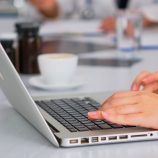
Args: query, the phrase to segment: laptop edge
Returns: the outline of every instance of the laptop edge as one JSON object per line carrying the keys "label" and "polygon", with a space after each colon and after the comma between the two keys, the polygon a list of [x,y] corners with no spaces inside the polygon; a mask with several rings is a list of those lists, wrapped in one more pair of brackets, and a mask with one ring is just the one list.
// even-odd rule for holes
{"label": "laptop edge", "polygon": [[[33,100],[31,96],[29,94],[26,88],[20,78],[20,77],[9,59],[4,50],[1,44],[0,45],[0,85],[4,93],[7,97],[9,101],[14,107],[18,113],[19,113],[26,119],[37,129],[51,142],[56,146],[59,147],[59,144],[54,135],[47,124],[36,105]],[[19,84],[14,84],[17,83]],[[18,99],[18,103],[17,101]]]}

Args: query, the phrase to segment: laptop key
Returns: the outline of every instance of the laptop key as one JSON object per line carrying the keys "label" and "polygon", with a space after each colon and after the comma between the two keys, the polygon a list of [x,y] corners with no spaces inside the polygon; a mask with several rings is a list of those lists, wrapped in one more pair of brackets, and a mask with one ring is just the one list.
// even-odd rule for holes
{"label": "laptop key", "polygon": [[74,128],[68,129],[72,132],[78,132],[78,130]]}
{"label": "laptop key", "polygon": [[97,126],[88,127],[90,126],[87,127],[91,130],[101,130],[101,128]]}
{"label": "laptop key", "polygon": [[97,125],[102,129],[111,129],[112,127],[110,125],[106,124],[99,124],[101,125]]}
{"label": "laptop key", "polygon": [[99,125],[104,124],[108,124],[103,121],[94,121],[95,124]]}
{"label": "laptop key", "polygon": [[124,128],[124,126],[116,124],[111,124],[110,126],[113,128]]}
{"label": "laptop key", "polygon": [[78,130],[82,132],[85,131],[89,131],[89,129],[85,127],[83,128],[78,128]]}

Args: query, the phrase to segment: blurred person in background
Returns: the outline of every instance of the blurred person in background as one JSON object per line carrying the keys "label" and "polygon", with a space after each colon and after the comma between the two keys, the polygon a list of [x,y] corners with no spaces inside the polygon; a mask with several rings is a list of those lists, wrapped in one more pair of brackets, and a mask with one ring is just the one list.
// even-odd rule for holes
{"label": "blurred person in background", "polygon": [[102,19],[107,16],[109,16],[114,13],[114,5],[112,1],[110,0],[28,0],[28,3],[35,7],[33,8],[38,11],[40,15],[41,15],[48,18],[67,18],[81,18],[90,19],[94,18],[98,19]]}
{"label": "blurred person in background", "polygon": [[[96,19],[102,19],[106,18],[104,22],[102,23],[103,29],[101,30],[105,30],[104,27],[105,25],[109,25],[109,26],[114,23],[113,20],[114,22],[112,15],[115,15],[117,10],[116,3],[117,2],[121,3],[118,5],[122,6],[125,5],[126,8],[127,4],[129,8],[134,9],[132,8],[136,9],[145,8],[143,7],[148,6],[155,2],[155,0],[122,0],[124,1],[120,0],[28,0],[28,2],[34,6],[34,7],[42,16],[50,18],[72,18],[73,16],[73,14],[78,14],[79,18]],[[121,4],[123,3],[121,2],[126,2],[126,4]]]}
{"label": "blurred person in background", "polygon": [[[115,32],[116,22],[116,15],[118,8],[129,9],[133,9],[138,10],[142,13],[143,17],[143,23],[144,27],[149,27],[153,26],[158,23],[158,0],[106,0],[27,0],[26,3],[29,9],[26,9],[31,18],[34,18],[42,20],[42,19],[49,18],[54,19],[59,18],[69,19],[67,18],[88,19],[104,19],[101,24],[100,29],[104,32],[111,33]],[[130,31],[130,26],[129,28],[129,33]]]}

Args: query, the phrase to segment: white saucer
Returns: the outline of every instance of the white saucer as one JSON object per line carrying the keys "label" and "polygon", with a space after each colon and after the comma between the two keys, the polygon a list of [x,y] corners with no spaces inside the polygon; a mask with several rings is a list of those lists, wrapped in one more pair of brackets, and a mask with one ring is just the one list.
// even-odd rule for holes
{"label": "white saucer", "polygon": [[34,87],[46,90],[62,90],[73,89],[81,87],[83,84],[83,80],[81,78],[77,77],[76,77],[73,79],[72,80],[70,83],[60,85],[50,84],[45,83],[42,76],[38,75],[40,76],[31,77],[28,82],[29,82],[30,85]]}

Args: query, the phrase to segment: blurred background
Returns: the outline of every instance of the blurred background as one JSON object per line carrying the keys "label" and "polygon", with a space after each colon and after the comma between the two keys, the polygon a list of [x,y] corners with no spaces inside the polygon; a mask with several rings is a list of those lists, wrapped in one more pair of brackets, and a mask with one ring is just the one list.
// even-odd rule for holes
{"label": "blurred background", "polygon": [[[112,67],[116,68],[119,67],[130,67],[142,61],[139,52],[142,50],[156,50],[158,47],[158,40],[156,35],[158,23],[158,0],[79,0],[0,0],[0,40],[6,51],[19,73],[26,74],[38,74],[37,55],[45,53],[56,53],[65,52],[74,53],[79,56],[79,64],[82,66]],[[102,56],[107,56],[103,58],[99,54],[102,50]]]}

